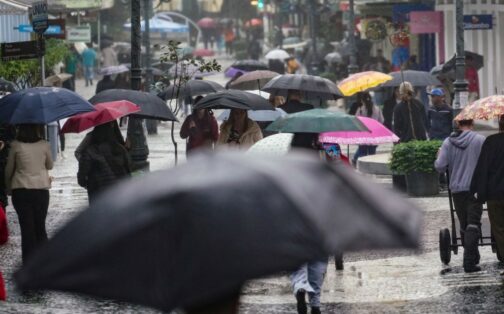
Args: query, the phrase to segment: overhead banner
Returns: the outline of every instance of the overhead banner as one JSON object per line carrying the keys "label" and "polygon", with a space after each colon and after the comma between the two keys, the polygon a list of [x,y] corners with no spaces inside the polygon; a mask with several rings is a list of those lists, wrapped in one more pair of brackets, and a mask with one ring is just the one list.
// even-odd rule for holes
{"label": "overhead banner", "polygon": [[86,43],[91,42],[91,27],[89,26],[75,26],[71,27],[67,27],[67,41],[74,43],[79,42],[84,42]]}
{"label": "overhead banner", "polygon": [[50,0],[51,7],[52,6],[62,7],[68,9],[88,9],[99,8],[104,9],[113,7],[114,3],[114,0]]}
{"label": "overhead banner", "polygon": [[493,19],[492,15],[464,15],[464,30],[489,30],[493,28]]}
{"label": "overhead banner", "polygon": [[431,11],[415,11],[410,13],[410,30],[412,34],[423,34],[440,33],[443,29],[443,12]]}

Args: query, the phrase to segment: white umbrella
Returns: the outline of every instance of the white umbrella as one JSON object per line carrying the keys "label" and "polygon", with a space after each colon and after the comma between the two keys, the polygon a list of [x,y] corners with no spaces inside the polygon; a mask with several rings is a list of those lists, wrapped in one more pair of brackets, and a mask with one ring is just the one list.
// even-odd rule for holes
{"label": "white umbrella", "polygon": [[285,50],[279,49],[275,49],[273,50],[272,50],[266,54],[265,58],[268,59],[275,60],[273,59],[280,60],[284,60],[290,58],[290,56]]}
{"label": "white umbrella", "polygon": [[324,59],[327,63],[341,63],[343,60],[341,55],[337,52],[334,52],[327,54]]}
{"label": "white umbrella", "polygon": [[[286,115],[288,114],[283,110],[279,108],[276,108],[275,111],[269,110],[259,110],[255,111],[251,110],[248,111],[248,116],[251,120],[259,122],[275,121],[277,119]],[[219,115],[217,119],[221,121],[227,120],[229,118],[230,110],[226,109]]]}
{"label": "white umbrella", "polygon": [[283,156],[287,154],[290,150],[292,141],[294,134],[290,133],[279,133],[266,137],[259,141],[249,148],[247,153],[260,154],[266,154],[274,156]]}

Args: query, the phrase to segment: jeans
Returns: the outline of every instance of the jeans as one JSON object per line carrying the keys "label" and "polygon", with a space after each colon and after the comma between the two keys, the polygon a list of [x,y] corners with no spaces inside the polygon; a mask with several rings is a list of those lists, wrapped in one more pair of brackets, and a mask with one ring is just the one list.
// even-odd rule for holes
{"label": "jeans", "polygon": [[86,82],[86,85],[87,87],[89,82],[92,86],[94,75],[94,70],[92,66],[84,66],[84,74]]}
{"label": "jeans", "polygon": [[326,260],[311,262],[304,265],[299,269],[291,274],[290,277],[293,289],[294,294],[295,294],[302,289],[308,292],[309,298],[310,306],[315,307],[320,307],[321,290],[326,272],[328,263],[328,259],[324,259]]}
{"label": "jeans", "polygon": [[463,258],[464,268],[470,268],[478,264],[479,258],[478,242],[480,237],[482,209],[482,205],[477,202],[473,195],[469,192],[463,191],[465,192],[458,192],[453,194],[453,200],[456,213],[460,223],[460,227],[461,237],[464,248],[464,254]]}
{"label": "jeans", "polygon": [[21,231],[22,253],[22,259],[24,263],[30,255],[47,240],[47,235],[45,226],[45,222],[48,210],[49,202],[49,190],[33,189],[14,189],[12,192],[12,202],[18,217]]}
{"label": "jeans", "polygon": [[358,158],[364,156],[372,155],[376,154],[377,145],[359,145],[357,150],[352,160],[353,164],[356,165]]}
{"label": "jeans", "polygon": [[492,233],[495,239],[497,246],[498,251],[501,256],[504,255],[504,200],[491,201],[487,201],[488,213],[491,226]]}

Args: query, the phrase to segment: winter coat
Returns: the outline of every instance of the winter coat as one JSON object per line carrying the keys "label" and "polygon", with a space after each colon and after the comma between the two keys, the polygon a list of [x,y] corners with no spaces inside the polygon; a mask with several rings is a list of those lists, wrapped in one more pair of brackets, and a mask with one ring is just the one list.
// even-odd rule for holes
{"label": "winter coat", "polygon": [[367,110],[365,106],[361,105],[357,110],[355,114],[357,116],[368,117],[373,119],[381,123],[385,122],[384,121],[384,118],[380,109],[375,105],[373,105],[372,112],[371,116],[369,116]]}
{"label": "winter coat", "polygon": [[479,202],[483,203],[489,200],[504,200],[504,133],[500,133],[489,136],[483,144],[477,164],[471,183],[471,193],[477,193],[477,198]]}
{"label": "winter coat", "polygon": [[463,131],[445,139],[442,145],[438,156],[435,162],[435,167],[438,172],[444,173],[448,167],[450,175],[450,188],[452,192],[465,192],[470,190],[471,181],[485,137],[472,131]]}
{"label": "winter coat", "polygon": [[[258,124],[254,121],[247,119],[247,127],[245,131],[240,137],[238,147],[240,149],[246,150],[247,149],[258,141],[262,139],[263,137],[261,130]],[[228,144],[228,140],[231,133],[231,129],[232,125],[227,121],[221,125],[220,134],[218,142],[218,145],[222,146]]]}
{"label": "winter coat", "polygon": [[443,140],[450,136],[452,131],[453,109],[449,106],[445,104],[439,107],[431,106],[428,111],[427,115],[429,127],[428,133],[430,139],[434,139]]}
{"label": "winter coat", "polygon": [[96,89],[95,93],[97,94],[103,91],[111,89],[115,89],[116,83],[115,85],[115,81],[110,78],[110,76],[105,76],[104,78],[97,83]]}
{"label": "winter coat", "polygon": [[33,143],[27,143],[16,141],[12,141],[10,149],[8,159],[5,171],[5,180],[7,191],[14,189],[49,189],[51,185],[48,170],[52,170],[53,164],[51,150],[48,142],[43,140]]}
{"label": "winter coat", "polygon": [[414,140],[427,140],[426,129],[427,122],[426,113],[424,107],[417,99],[413,99],[409,102],[403,101],[396,106],[394,110],[394,133],[400,138],[400,142],[408,142]]}
{"label": "winter coat", "polygon": [[129,156],[125,148],[117,142],[103,142],[99,143],[91,143],[85,147],[79,160],[79,168],[77,176],[79,185],[87,189],[90,197],[94,197],[98,193],[111,186],[120,180],[130,176],[131,168]]}
{"label": "winter coat", "polygon": [[[198,119],[195,115],[191,114],[185,120],[181,128],[180,133],[181,138],[185,139],[188,138],[186,149],[187,154],[192,150],[199,147],[207,147],[212,148],[212,144],[216,142],[219,138],[219,130],[217,122],[213,115],[208,115],[202,119]],[[191,121],[194,121],[196,127],[192,128],[189,127]]]}
{"label": "winter coat", "polygon": [[382,112],[384,119],[384,124],[389,130],[393,130],[393,116],[394,110],[396,106],[398,103],[395,97],[392,97],[385,101]]}

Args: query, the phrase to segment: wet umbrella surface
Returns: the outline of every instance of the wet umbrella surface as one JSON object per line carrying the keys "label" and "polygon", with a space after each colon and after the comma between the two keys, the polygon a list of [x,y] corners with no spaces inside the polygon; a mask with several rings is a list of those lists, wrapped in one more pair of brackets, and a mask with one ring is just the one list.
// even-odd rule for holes
{"label": "wet umbrella surface", "polygon": [[[203,304],[232,292],[246,280],[296,268],[303,263],[335,252],[374,248],[391,248],[414,247],[418,245],[421,215],[418,209],[400,197],[366,181],[344,167],[335,167],[312,156],[293,154],[283,158],[228,153],[195,157],[186,164],[173,169],[156,173],[122,184],[107,193],[92,206],[63,227],[16,275],[19,286],[24,289],[49,289],[78,292],[96,296],[112,298],[151,306],[167,311],[177,308]],[[179,180],[165,180],[168,176]]]}

